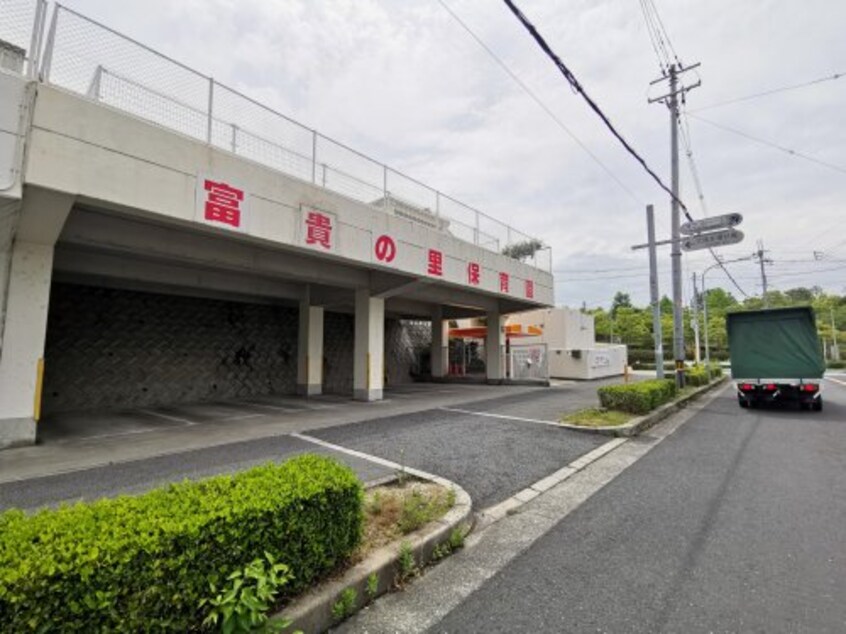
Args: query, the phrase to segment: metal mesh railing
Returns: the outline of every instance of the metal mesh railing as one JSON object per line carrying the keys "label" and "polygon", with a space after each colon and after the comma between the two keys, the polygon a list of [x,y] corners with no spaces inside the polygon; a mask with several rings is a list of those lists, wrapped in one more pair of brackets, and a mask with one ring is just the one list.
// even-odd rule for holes
{"label": "metal mesh railing", "polygon": [[[530,240],[529,236],[426,185],[325,136],[248,97],[148,47],[70,9],[57,5],[47,32],[41,71],[44,80],[258,163],[392,213],[449,233],[457,238],[499,253],[508,245]],[[552,269],[548,250],[537,252],[527,263],[547,271]],[[0,0],[1,5],[37,5],[33,0]]]}
{"label": "metal mesh railing", "polygon": [[40,49],[39,37],[43,31],[43,21],[46,14],[46,0],[0,0],[0,68],[9,71],[22,73],[26,72],[33,75],[38,63],[38,58],[37,54]]}

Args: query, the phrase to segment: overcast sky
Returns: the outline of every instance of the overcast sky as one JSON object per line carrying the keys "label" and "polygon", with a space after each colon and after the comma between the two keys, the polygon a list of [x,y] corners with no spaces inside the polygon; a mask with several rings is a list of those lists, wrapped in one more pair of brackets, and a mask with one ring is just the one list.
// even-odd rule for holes
{"label": "overcast sky", "polygon": [[[629,246],[645,239],[644,205],[654,202],[660,235],[669,229],[669,201],[599,123],[501,2],[494,0],[444,0],[626,187],[622,188],[514,82],[435,0],[66,0],[66,4],[265,102],[312,127],[542,239],[553,247],[557,303],[571,305],[607,305],[616,290],[628,291],[638,303],[649,299],[645,252],[631,253]],[[687,99],[692,114],[840,168],[827,167],[789,154],[690,117],[692,147],[709,213],[742,212],[745,243],[722,250],[727,258],[747,256],[761,238],[775,263],[767,269],[774,289],[816,284],[846,293],[846,231],[842,227],[846,206],[846,78],[710,109],[713,104],[846,71],[846,2],[831,0],[654,0],[681,62],[703,64],[688,80],[703,82]],[[625,136],[665,180],[669,180],[669,125],[666,107],[646,101],[661,94],[662,86],[648,87],[659,72],[638,0],[517,0],[523,10]],[[746,262],[730,265],[747,294],[761,293],[757,264]],[[703,215],[684,155],[681,162],[682,196],[696,217]],[[687,287],[691,271],[702,271],[710,262],[702,253],[686,257]],[[669,293],[669,252],[660,254],[662,292]],[[717,269],[709,274],[709,282],[736,292]],[[824,251],[824,261],[812,262],[814,251]]]}

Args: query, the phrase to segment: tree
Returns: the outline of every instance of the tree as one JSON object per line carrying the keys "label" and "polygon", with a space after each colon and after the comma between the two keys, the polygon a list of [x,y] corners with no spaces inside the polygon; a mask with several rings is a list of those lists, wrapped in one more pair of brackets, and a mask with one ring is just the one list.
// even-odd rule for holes
{"label": "tree", "polygon": [[536,252],[544,247],[543,243],[539,240],[535,239],[529,239],[524,241],[513,243],[503,248],[502,254],[517,260],[523,261],[534,256]]}
{"label": "tree", "polygon": [[660,300],[659,304],[661,315],[673,314],[673,302],[668,296],[664,295]]}
{"label": "tree", "polygon": [[632,306],[630,296],[629,294],[618,291],[615,295],[612,302],[611,313],[611,317],[616,317],[617,311],[621,308],[631,308]]}

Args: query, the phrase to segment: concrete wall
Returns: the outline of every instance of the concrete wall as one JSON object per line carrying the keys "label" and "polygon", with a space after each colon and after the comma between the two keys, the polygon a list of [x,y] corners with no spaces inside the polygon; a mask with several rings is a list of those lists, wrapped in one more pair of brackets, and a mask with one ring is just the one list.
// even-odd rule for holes
{"label": "concrete wall", "polygon": [[[71,193],[100,206],[123,209],[152,218],[240,239],[285,247],[299,253],[365,267],[369,269],[412,276],[531,307],[553,304],[553,275],[506,256],[476,246],[450,235],[383,211],[149,123],[119,111],[50,86],[40,84],[34,112],[26,173],[27,183],[48,189]],[[206,177],[246,191],[243,227],[238,232],[222,223],[211,227],[203,218],[201,201]],[[312,209],[327,215],[333,227],[331,247],[307,243],[305,221]],[[390,261],[378,259],[374,246],[383,234],[392,238],[397,251]],[[442,254],[442,273],[434,275],[429,271],[430,249]],[[479,264],[481,275],[478,284],[469,283],[468,264]],[[509,292],[500,292],[499,273],[510,275]],[[533,293],[525,282],[532,282]]]}
{"label": "concrete wall", "polygon": [[[162,404],[274,394],[294,394],[296,386],[298,311],[292,307],[130,291],[70,284],[53,284],[47,334],[43,413],[75,410],[142,407]],[[352,394],[353,315],[326,312],[324,336],[324,391],[348,395]],[[414,359],[411,335],[398,320],[386,321],[386,373],[389,385],[406,382]]]}
{"label": "concrete wall", "polygon": [[571,349],[586,349],[595,346],[595,338],[594,319],[592,315],[585,314],[578,310],[564,307],[539,309],[515,314],[508,317],[508,324],[522,324],[524,331],[529,325],[540,327],[543,331],[543,336],[532,338],[530,342],[546,343],[550,348]]}
{"label": "concrete wall", "polygon": [[551,377],[584,380],[596,379],[623,374],[627,361],[627,347],[622,345],[615,345],[607,346],[595,343],[593,347],[579,350],[573,350],[554,348],[549,348],[549,371]]}

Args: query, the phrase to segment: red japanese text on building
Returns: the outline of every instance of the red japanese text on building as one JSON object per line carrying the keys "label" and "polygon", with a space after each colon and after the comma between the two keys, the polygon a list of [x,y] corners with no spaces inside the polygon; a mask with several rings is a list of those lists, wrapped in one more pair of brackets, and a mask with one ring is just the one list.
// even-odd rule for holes
{"label": "red japanese text on building", "polygon": [[475,262],[469,262],[467,269],[468,279],[468,283],[472,285],[480,285],[480,265]]}
{"label": "red japanese text on building", "polygon": [[203,219],[210,223],[219,223],[229,225],[237,229],[242,229],[242,204],[245,198],[244,191],[225,183],[203,178]]}
{"label": "red japanese text on building", "polygon": [[525,294],[526,298],[532,299],[534,296],[534,285],[532,280],[525,280]]}
{"label": "red japanese text on building", "polygon": [[501,272],[499,274],[499,282],[500,292],[509,293],[509,274]]}
{"label": "red japanese text on building", "polygon": [[332,250],[332,235],[334,227],[331,216],[314,210],[307,210],[305,220],[305,243],[308,245],[313,245],[322,247],[328,250]]}
{"label": "red japanese text on building", "polygon": [[388,263],[392,262],[396,258],[397,248],[395,241],[389,235],[381,235],[376,241],[374,247],[375,256],[380,261]]}
{"label": "red japanese text on building", "polygon": [[443,252],[433,249],[429,249],[428,254],[428,261],[427,274],[438,276],[443,276]]}

